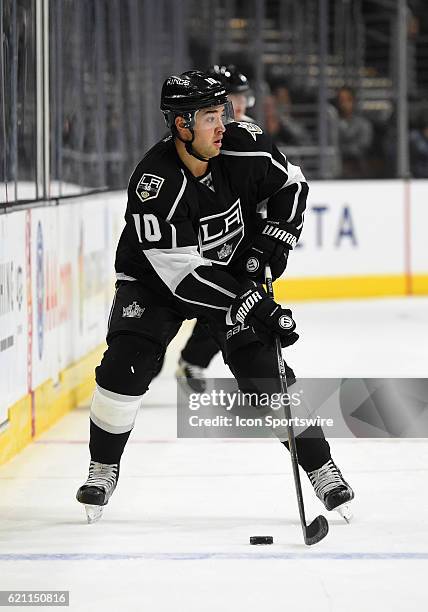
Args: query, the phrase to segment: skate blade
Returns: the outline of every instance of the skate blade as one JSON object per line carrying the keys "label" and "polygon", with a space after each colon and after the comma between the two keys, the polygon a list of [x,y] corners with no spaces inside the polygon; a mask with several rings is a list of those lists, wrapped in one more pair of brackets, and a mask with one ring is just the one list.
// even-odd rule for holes
{"label": "skate blade", "polygon": [[346,503],[341,505],[334,509],[348,524],[350,523],[353,517],[353,513],[350,507],[349,503]]}
{"label": "skate blade", "polygon": [[103,510],[103,506],[93,505],[85,505],[85,510],[88,524],[92,524],[98,521],[102,516]]}

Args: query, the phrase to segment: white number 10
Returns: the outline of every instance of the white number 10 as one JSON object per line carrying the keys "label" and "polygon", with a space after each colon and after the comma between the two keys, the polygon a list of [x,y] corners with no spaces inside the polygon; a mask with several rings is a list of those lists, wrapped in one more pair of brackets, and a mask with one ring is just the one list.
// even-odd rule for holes
{"label": "white number 10", "polygon": [[152,242],[159,241],[162,237],[159,224],[157,217],[153,214],[143,214],[144,222],[144,231],[145,237],[147,241]]}

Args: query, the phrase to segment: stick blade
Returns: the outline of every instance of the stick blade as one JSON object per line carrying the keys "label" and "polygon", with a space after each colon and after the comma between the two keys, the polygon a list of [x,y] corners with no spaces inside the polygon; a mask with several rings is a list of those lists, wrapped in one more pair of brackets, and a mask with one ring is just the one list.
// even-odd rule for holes
{"label": "stick blade", "polygon": [[321,541],[327,534],[329,530],[329,526],[327,521],[324,516],[321,515],[316,518],[306,527],[305,532],[305,545],[312,545],[317,543]]}

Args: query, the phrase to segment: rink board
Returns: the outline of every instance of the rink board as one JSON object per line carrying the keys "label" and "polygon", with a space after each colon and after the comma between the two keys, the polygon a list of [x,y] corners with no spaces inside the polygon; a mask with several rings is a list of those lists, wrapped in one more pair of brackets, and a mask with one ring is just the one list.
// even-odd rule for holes
{"label": "rink board", "polygon": [[100,361],[105,348],[104,344],[60,373],[58,381],[55,385],[50,378],[30,393],[9,408],[7,424],[0,436],[0,465],[7,461],[26,446],[30,442],[50,427],[64,415],[90,396],[94,386],[94,370]]}
{"label": "rink board", "polygon": [[[74,405],[83,392],[91,393],[93,373],[103,345],[114,285],[113,269],[116,244],[122,228],[126,199],[124,191],[67,200],[59,206],[47,206],[0,215],[0,458],[1,464]],[[318,182],[311,182],[304,230],[298,246],[290,258],[286,277],[276,282],[276,298],[285,301],[331,299],[396,295],[428,295],[428,244],[426,237],[428,214],[425,197],[428,181],[352,181]]]}
{"label": "rink board", "polygon": [[0,216],[0,348],[0,465],[74,406],[93,390],[94,370],[101,358],[114,286],[113,268],[116,245],[123,225],[124,195],[114,193],[92,197],[87,201],[79,198],[58,206],[47,206]]}

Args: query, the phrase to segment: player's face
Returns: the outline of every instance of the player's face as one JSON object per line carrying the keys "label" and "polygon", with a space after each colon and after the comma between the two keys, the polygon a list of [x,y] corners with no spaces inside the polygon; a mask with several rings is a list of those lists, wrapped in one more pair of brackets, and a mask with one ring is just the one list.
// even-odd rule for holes
{"label": "player's face", "polygon": [[225,131],[225,127],[223,121],[224,106],[217,106],[199,110],[196,114],[194,130],[195,137],[192,146],[199,154],[208,159],[217,156],[220,152],[222,138]]}
{"label": "player's face", "polygon": [[232,102],[234,110],[235,120],[237,121],[241,121],[243,117],[246,113],[247,105],[247,98],[245,94],[229,94],[228,99]]}

